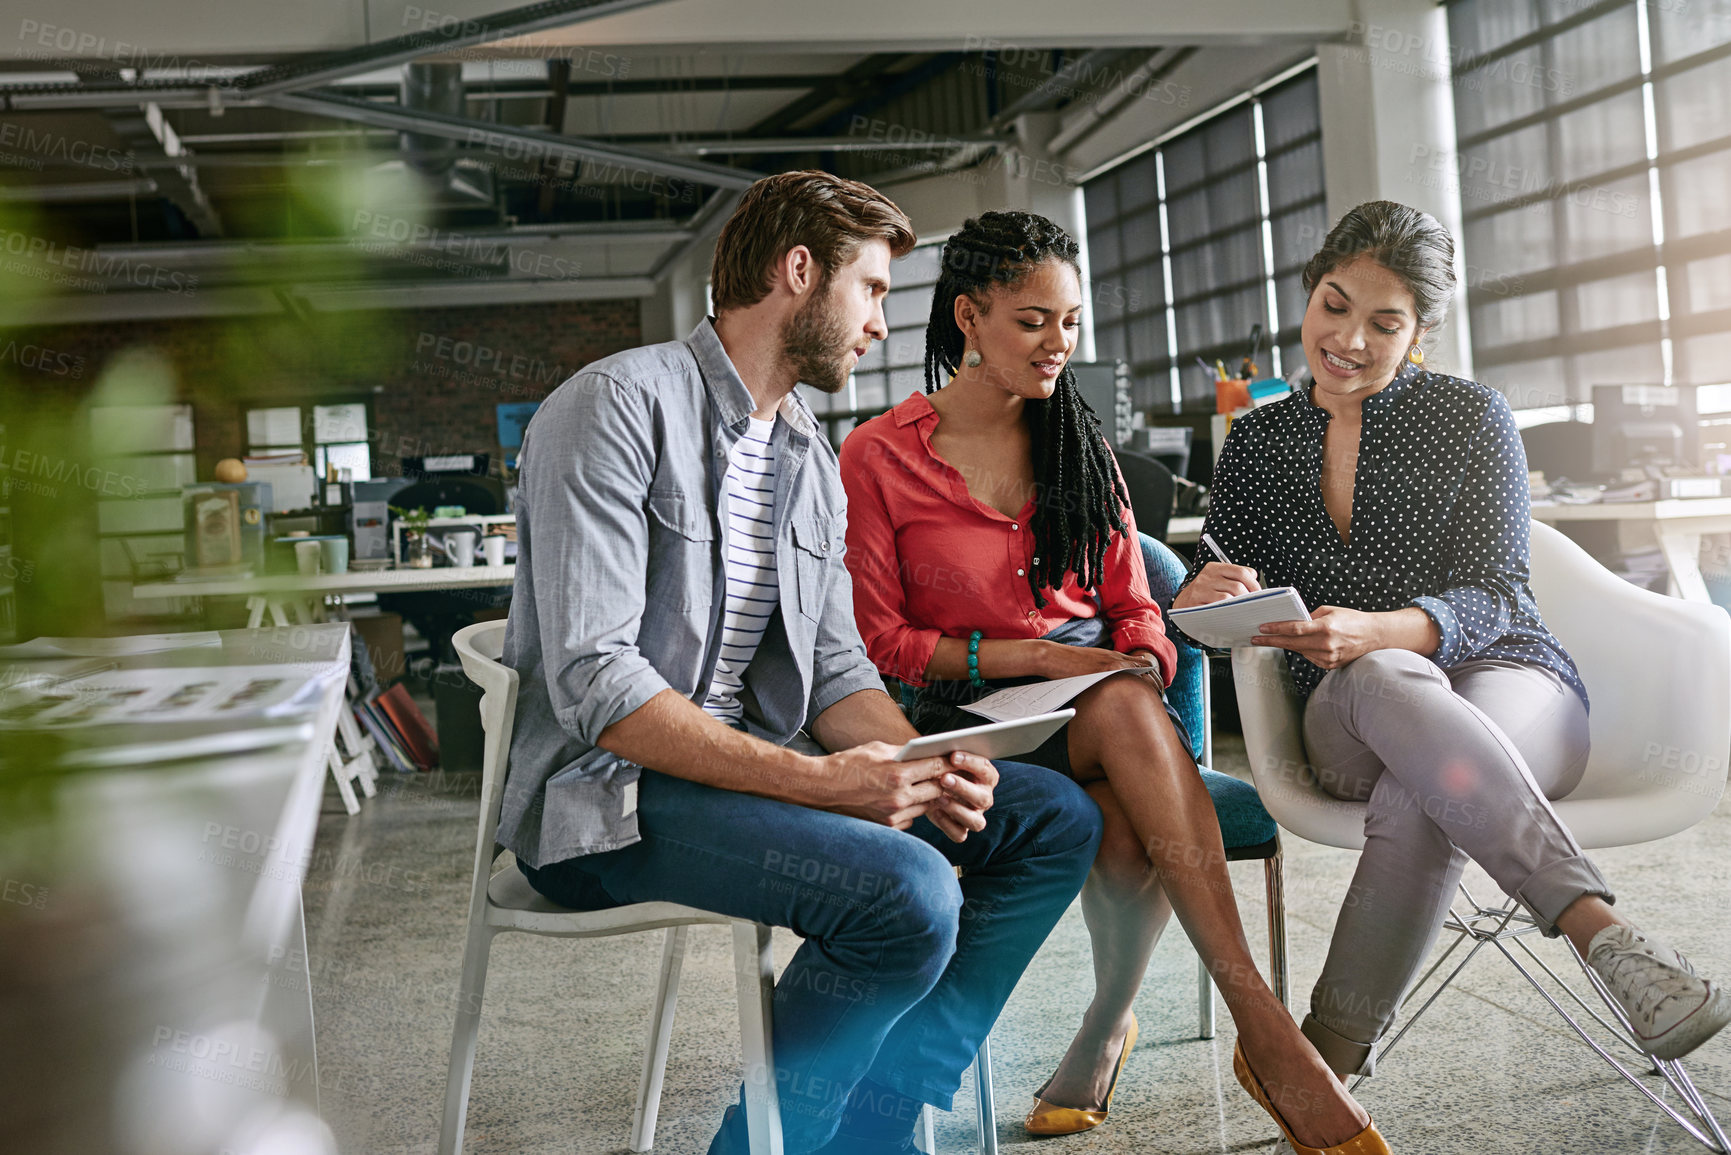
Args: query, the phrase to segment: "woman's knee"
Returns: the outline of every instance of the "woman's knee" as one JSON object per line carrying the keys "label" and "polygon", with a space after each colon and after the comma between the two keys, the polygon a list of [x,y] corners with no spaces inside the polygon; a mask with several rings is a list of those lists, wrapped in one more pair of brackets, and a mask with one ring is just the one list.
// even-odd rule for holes
{"label": "woman's knee", "polygon": [[1093,745],[1102,748],[1110,737],[1126,733],[1146,736],[1151,731],[1176,734],[1157,683],[1144,677],[1112,677],[1087,690],[1076,702],[1077,716],[1071,724],[1091,736]]}
{"label": "woman's knee", "polygon": [[1446,676],[1427,658],[1410,650],[1398,649],[1380,649],[1369,652],[1340,668],[1337,674],[1357,696],[1404,703],[1418,701],[1417,695],[1430,685],[1448,688]]}

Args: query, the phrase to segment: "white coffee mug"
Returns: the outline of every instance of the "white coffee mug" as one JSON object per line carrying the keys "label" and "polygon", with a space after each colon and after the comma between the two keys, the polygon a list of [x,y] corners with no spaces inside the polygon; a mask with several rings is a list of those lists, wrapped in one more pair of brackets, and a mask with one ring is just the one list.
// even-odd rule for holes
{"label": "white coffee mug", "polygon": [[296,541],[294,546],[297,569],[302,576],[317,576],[321,569],[321,546],[317,540]]}
{"label": "white coffee mug", "polygon": [[490,567],[496,567],[505,565],[506,539],[500,535],[491,535],[482,539],[482,546],[486,565]]}
{"label": "white coffee mug", "polygon": [[458,567],[473,567],[474,558],[477,535],[474,531],[460,530],[444,534],[441,544],[452,565]]}

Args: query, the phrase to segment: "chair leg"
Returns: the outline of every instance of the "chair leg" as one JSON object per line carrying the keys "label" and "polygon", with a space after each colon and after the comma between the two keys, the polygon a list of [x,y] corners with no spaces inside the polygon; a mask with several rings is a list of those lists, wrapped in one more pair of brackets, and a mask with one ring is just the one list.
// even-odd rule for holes
{"label": "chair leg", "polygon": [[774,974],[770,927],[759,924],[735,922],[733,928],[736,985],[738,1000],[750,1155],[782,1155],[783,1145],[772,1041]]}
{"label": "chair leg", "polygon": [[1199,954],[1197,971],[1198,1023],[1198,1038],[1204,1040],[1214,1038],[1216,1033],[1216,1010],[1214,986],[1205,960]]}
{"label": "chair leg", "polygon": [[1269,942],[1271,983],[1274,995],[1283,1006],[1289,1006],[1289,965],[1287,948],[1283,872],[1283,851],[1278,849],[1273,856],[1265,860],[1265,880],[1269,926]]}
{"label": "chair leg", "polygon": [[934,1108],[929,1104],[924,1104],[918,1119],[914,1138],[916,1149],[927,1155],[936,1155],[935,1144]]}
{"label": "chair leg", "polygon": [[661,1096],[688,930],[687,926],[673,926],[666,930],[655,1002],[650,1019],[647,1049],[637,1102],[633,1114],[629,1148],[632,1152],[645,1152],[652,1149]]}
{"label": "chair leg", "polygon": [[471,925],[459,988],[448,1071],[444,1109],[438,1151],[440,1155],[460,1155],[466,1122],[466,1115],[493,930],[484,924]]}
{"label": "chair leg", "polygon": [[997,1155],[997,1143],[993,1079],[989,1035],[982,1041],[976,1057],[975,1072],[977,1099],[977,1121],[979,1146],[981,1155]]}

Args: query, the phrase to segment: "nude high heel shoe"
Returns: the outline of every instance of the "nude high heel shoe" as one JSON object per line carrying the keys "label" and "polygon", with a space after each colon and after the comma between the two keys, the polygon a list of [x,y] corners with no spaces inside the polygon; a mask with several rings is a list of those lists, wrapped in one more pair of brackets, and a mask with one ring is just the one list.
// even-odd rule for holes
{"label": "nude high heel shoe", "polygon": [[1106,1121],[1115,1088],[1129,1055],[1135,1044],[1139,1033],[1137,1022],[1133,1013],[1103,1105],[1097,1109],[1068,1108],[1049,1103],[1037,1095],[1035,1104],[1024,1120],[1025,1129],[1031,1135],[1043,1137],[1072,1134],[1093,1129]]}
{"label": "nude high heel shoe", "polygon": [[1323,1148],[1310,1147],[1299,1142],[1293,1135],[1284,1118],[1272,1103],[1265,1089],[1250,1068],[1239,1045],[1235,1045],[1233,1060],[1234,1073],[1240,1083],[1251,1096],[1274,1120],[1297,1155],[1392,1155],[1392,1151],[1372,1122],[1356,1135],[1342,1143]]}

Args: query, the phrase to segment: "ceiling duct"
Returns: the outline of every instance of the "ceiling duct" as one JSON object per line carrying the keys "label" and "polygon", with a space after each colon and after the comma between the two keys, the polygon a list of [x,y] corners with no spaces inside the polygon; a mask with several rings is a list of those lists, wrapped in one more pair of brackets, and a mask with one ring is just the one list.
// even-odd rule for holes
{"label": "ceiling duct", "polygon": [[[442,137],[405,131],[399,135],[405,163],[428,180],[440,204],[464,208],[491,204],[495,198],[492,170],[479,166],[463,166],[450,156],[449,143]],[[434,63],[412,62],[402,67],[400,105],[405,111],[434,113],[452,117],[465,117],[467,112],[461,63]]]}

